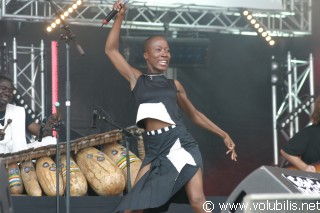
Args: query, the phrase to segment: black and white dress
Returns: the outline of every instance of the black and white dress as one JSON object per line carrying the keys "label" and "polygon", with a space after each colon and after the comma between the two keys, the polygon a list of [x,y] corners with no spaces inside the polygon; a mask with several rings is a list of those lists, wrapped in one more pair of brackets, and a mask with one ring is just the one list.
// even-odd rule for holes
{"label": "black and white dress", "polygon": [[171,202],[189,203],[184,188],[185,184],[192,178],[199,168],[202,168],[202,159],[197,143],[184,126],[179,113],[177,101],[177,89],[174,83],[174,80],[168,79],[163,75],[141,75],[138,79],[135,87],[133,91],[137,105],[139,106],[137,116],[137,125],[142,128],[145,128],[143,121],[147,118],[159,119],[172,125],[162,129],[146,132],[143,136],[146,148],[146,155],[141,168],[151,163],[151,167],[123,199],[116,209],[116,212],[128,209],[134,210],[143,209],[152,209],[156,208],[165,210]]}

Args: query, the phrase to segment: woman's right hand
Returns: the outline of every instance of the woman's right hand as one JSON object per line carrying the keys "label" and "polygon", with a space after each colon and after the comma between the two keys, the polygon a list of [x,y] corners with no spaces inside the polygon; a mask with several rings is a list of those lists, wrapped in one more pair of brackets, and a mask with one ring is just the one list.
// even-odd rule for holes
{"label": "woman's right hand", "polygon": [[115,2],[113,6],[113,9],[117,11],[118,11],[117,15],[124,15],[124,14],[126,10],[126,6],[123,2],[123,0],[119,0]]}

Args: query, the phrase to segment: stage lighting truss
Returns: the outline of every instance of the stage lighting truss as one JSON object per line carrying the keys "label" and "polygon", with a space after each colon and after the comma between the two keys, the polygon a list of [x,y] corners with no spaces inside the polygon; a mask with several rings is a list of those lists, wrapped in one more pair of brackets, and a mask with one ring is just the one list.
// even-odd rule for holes
{"label": "stage lighting truss", "polygon": [[309,110],[313,107],[311,107],[315,99],[315,97],[314,96],[310,96],[308,97],[297,105],[291,113],[289,113],[283,118],[278,122],[279,127],[277,128],[282,129],[284,128],[292,122],[294,122],[294,119],[298,118],[301,113],[306,113],[309,117],[311,114],[311,110]]}
{"label": "stage lighting truss", "polygon": [[45,101],[45,62],[44,57],[45,49],[43,39],[39,47],[35,47],[34,45],[26,46],[22,46],[18,45],[16,40],[14,37],[12,47],[8,49],[8,65],[10,72],[10,76],[13,80],[14,87],[17,89],[14,92],[14,100],[15,104],[22,106],[26,109],[26,112],[30,114],[33,119],[37,119],[46,115],[45,108],[46,110]]}
{"label": "stage lighting truss", "polygon": [[242,13],[242,14],[244,17],[256,32],[258,36],[259,34],[270,46],[274,46],[275,45],[275,41],[269,33],[266,27],[258,20],[259,14],[255,14],[251,12],[248,10],[244,10]]}
{"label": "stage lighting truss", "polygon": [[27,114],[29,114],[33,120],[37,123],[39,123],[40,119],[39,115],[36,114],[34,110],[30,107],[22,96],[18,91],[19,90],[15,89],[13,91],[13,96],[14,94],[13,98],[14,102],[17,106],[20,106],[24,108]]}
{"label": "stage lighting truss", "polygon": [[[164,4],[154,5],[145,4],[138,0],[128,2],[128,11],[125,21],[122,26],[123,29],[129,29],[130,34],[134,36],[135,30],[140,32],[140,36],[143,31],[149,31],[148,36],[151,31],[162,31],[167,29],[171,32],[178,32],[178,36],[185,33],[192,37],[194,33],[205,32],[211,32],[237,34],[251,34],[255,32],[247,22],[243,20],[241,12],[243,8],[209,6],[202,6],[184,3],[169,6]],[[285,36],[296,37],[308,35],[312,33],[312,0],[283,0],[283,10],[274,10],[252,9],[251,10],[257,20],[270,32],[270,36],[276,37]],[[53,26],[57,26],[56,20],[57,15],[51,4],[46,0],[1,0],[0,20],[12,20],[28,22],[50,22]],[[75,9],[72,13],[68,15],[68,24],[73,25],[92,26],[101,27],[102,21],[112,9],[114,0],[83,0],[82,4]],[[76,0],[52,0],[57,7],[62,11],[67,11]],[[110,28],[112,23],[105,25],[105,27]]]}
{"label": "stage lighting truss", "polygon": [[310,55],[308,60],[298,60],[292,57],[290,52],[288,52],[286,60],[280,60],[272,56],[271,61],[271,74],[272,96],[273,135],[274,157],[274,165],[278,165],[278,146],[279,136],[283,136],[283,140],[287,141],[302,128],[310,124],[310,117],[314,108],[313,103],[315,99],[314,74],[312,53]]}
{"label": "stage lighting truss", "polygon": [[[68,7],[64,10],[60,7],[60,8],[56,5],[52,6],[59,9],[55,9],[56,11],[56,15],[54,20],[46,27],[46,31],[48,32],[52,32],[56,27],[63,27],[64,24],[65,26],[65,19],[66,19],[82,4],[82,0],[78,0],[70,6]],[[49,2],[53,3],[53,1],[51,1]]]}

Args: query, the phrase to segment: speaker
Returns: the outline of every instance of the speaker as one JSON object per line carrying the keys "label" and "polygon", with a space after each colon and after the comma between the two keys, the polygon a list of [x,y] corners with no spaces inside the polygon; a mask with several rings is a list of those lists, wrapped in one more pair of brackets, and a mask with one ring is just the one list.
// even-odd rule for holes
{"label": "speaker", "polygon": [[13,207],[12,200],[9,189],[9,185],[7,171],[5,167],[4,163],[0,158],[0,213],[13,213]]}
{"label": "speaker", "polygon": [[237,207],[242,206],[244,197],[250,194],[263,194],[270,193],[275,194],[282,193],[286,193],[293,194],[291,193],[320,195],[320,173],[313,173],[296,170],[291,170],[287,169],[268,166],[262,166],[254,171],[250,174],[243,180],[240,183],[234,190],[227,199],[221,212],[223,213],[236,212],[243,212],[243,209]]}

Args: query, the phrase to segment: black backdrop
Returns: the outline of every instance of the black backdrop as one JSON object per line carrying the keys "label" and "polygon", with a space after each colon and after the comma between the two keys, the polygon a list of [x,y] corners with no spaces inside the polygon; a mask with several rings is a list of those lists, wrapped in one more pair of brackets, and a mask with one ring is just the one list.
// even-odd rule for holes
{"label": "black backdrop", "polygon": [[[319,34],[318,26],[314,26],[314,32],[312,36],[306,36],[302,38],[283,38],[277,39],[278,45],[272,48],[267,45],[261,38],[257,37],[211,33],[204,34],[210,41],[207,64],[203,67],[190,66],[177,67],[178,78],[184,86],[190,99],[196,107],[231,135],[237,145],[238,163],[233,162],[225,155],[226,149],[221,139],[194,125],[186,118],[186,124],[194,136],[199,142],[205,166],[204,179],[205,191],[206,195],[227,195],[251,172],[262,165],[272,165],[273,161],[272,117],[271,107],[270,60],[272,55],[285,58],[289,50],[295,58],[307,60],[311,52],[315,59],[315,76],[318,80],[320,63]],[[71,58],[70,62],[71,74],[71,118],[72,138],[108,131],[115,128],[99,120],[97,130],[90,129],[93,106],[99,106],[105,110],[119,126],[126,127],[134,124],[136,107],[130,92],[128,83],[117,73],[104,54],[104,43],[109,29],[92,27],[70,26],[77,37],[78,42],[87,54],[81,57],[71,42]],[[17,40],[18,45],[40,45],[40,40],[43,39],[46,47],[46,55],[47,65],[46,70],[48,86],[47,103],[50,107],[50,47],[52,39],[59,41],[59,91],[59,98],[61,105],[61,112],[65,116],[65,89],[66,71],[65,44],[59,38],[59,32],[48,35],[44,32],[45,24],[41,23],[20,23],[5,21],[1,21],[0,42],[6,42],[10,47],[14,36]],[[319,9],[319,3],[314,2],[314,7]],[[317,95],[319,90],[319,84],[317,84]]]}

